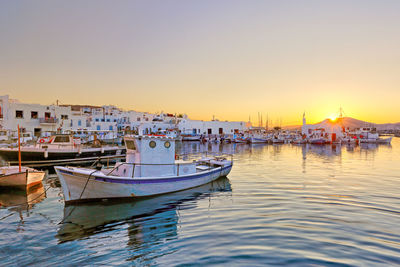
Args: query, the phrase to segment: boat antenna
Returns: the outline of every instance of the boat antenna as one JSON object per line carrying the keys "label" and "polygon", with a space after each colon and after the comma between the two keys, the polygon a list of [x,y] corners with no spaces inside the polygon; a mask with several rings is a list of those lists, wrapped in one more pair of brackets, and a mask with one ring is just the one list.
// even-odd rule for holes
{"label": "boat antenna", "polygon": [[20,128],[18,123],[18,154],[19,168],[19,172],[21,172],[21,156],[20,141]]}

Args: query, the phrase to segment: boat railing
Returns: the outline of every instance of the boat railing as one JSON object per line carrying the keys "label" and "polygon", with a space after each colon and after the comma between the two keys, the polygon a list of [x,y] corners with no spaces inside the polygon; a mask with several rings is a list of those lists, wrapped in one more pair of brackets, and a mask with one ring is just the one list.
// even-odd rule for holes
{"label": "boat railing", "polygon": [[230,158],[231,161],[233,161],[233,155],[232,153],[214,152],[204,151],[206,152],[183,153],[179,154],[176,155],[176,159],[189,160],[193,160],[200,159],[205,157],[207,158],[210,156],[212,156],[216,158],[220,158],[224,157],[226,158]]}
{"label": "boat railing", "polygon": [[[188,162],[160,163],[132,163],[122,162],[117,165],[113,167],[111,167],[111,171],[106,174],[107,176],[112,175],[112,173],[116,170],[118,170],[121,166],[126,165],[133,166],[132,177],[133,178],[134,178],[135,168],[137,166],[177,166],[177,176],[179,176],[179,172],[181,164],[182,165],[186,165],[196,163],[203,163],[210,167],[207,169],[212,169],[212,160],[226,160],[229,155],[231,159],[231,162],[233,162],[233,154],[226,154],[207,152],[203,153],[202,153],[180,154],[185,156],[192,155],[196,155],[200,156],[202,155],[206,155],[206,157],[198,157],[195,159],[183,159]],[[207,155],[212,155],[215,157],[211,158],[208,158]],[[104,169],[110,169],[110,167],[108,167]]]}

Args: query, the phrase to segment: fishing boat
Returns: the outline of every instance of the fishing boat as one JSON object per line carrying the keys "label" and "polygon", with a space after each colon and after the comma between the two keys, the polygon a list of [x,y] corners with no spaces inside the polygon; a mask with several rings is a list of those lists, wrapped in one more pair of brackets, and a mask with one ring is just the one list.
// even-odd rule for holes
{"label": "fishing boat", "polygon": [[27,188],[41,183],[45,175],[45,172],[26,167],[21,167],[21,169],[17,166],[8,166],[4,167],[0,167],[0,187],[12,187]]}
{"label": "fishing boat", "polygon": [[393,136],[385,138],[383,138],[379,137],[377,141],[377,143],[382,144],[390,144],[392,140]]}
{"label": "fishing boat", "polygon": [[175,150],[175,139],[164,136],[125,136],[125,142],[127,153],[126,158],[126,162],[117,163],[113,168],[99,168],[95,169],[72,167],[63,167],[59,166],[55,167],[57,173],[60,180],[66,203],[99,199],[118,198],[130,198],[150,196],[173,192],[195,187],[211,182],[222,176],[228,175],[234,162],[222,156],[212,156],[214,157],[203,156],[195,160],[184,160],[176,159]]}
{"label": "fishing boat", "polygon": [[20,138],[20,132],[18,126],[18,143],[17,154],[18,158],[19,166],[10,166],[0,167],[0,187],[16,187],[26,189],[33,186],[41,183],[44,177],[45,172],[40,171],[30,168],[21,166],[21,161]]}
{"label": "fishing boat", "polygon": [[275,144],[283,144],[285,143],[285,139],[280,135],[276,136],[273,136],[271,140],[272,143]]}
{"label": "fishing boat", "polygon": [[183,141],[200,141],[201,137],[200,135],[196,134],[181,134],[182,140]]}
{"label": "fishing boat", "polygon": [[254,144],[255,143],[266,143],[268,142],[268,138],[267,135],[260,130],[258,129],[254,129],[249,131],[249,134],[247,139],[248,143]]}
{"label": "fishing boat", "polygon": [[[117,146],[100,146],[102,145],[91,147],[85,146],[81,144],[79,139],[73,137],[72,135],[59,134],[46,138],[40,138],[35,145],[21,146],[21,153],[24,160],[23,165],[30,161],[44,161],[61,160],[83,158],[87,158],[89,157],[94,158],[102,156],[118,155],[123,153],[123,149]],[[8,147],[6,148],[0,148],[0,155],[4,160],[9,161],[15,164],[18,159],[18,148],[14,147]]]}
{"label": "fishing boat", "polygon": [[297,145],[301,144],[305,144],[307,143],[307,139],[303,138],[297,138],[293,140],[292,143],[293,144]]}
{"label": "fishing boat", "polygon": [[325,139],[322,137],[312,137],[309,139],[309,143],[312,144],[319,145],[323,145],[327,143],[326,139]]}
{"label": "fishing boat", "polygon": [[236,143],[247,143],[248,141],[246,137],[245,137],[241,134],[234,134],[233,137],[233,142]]}

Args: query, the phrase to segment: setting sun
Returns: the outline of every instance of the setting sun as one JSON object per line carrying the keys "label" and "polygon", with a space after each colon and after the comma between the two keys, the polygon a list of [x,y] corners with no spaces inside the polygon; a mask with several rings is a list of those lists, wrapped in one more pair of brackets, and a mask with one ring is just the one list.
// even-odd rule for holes
{"label": "setting sun", "polygon": [[330,121],[336,121],[337,119],[337,115],[336,114],[332,114],[328,117]]}

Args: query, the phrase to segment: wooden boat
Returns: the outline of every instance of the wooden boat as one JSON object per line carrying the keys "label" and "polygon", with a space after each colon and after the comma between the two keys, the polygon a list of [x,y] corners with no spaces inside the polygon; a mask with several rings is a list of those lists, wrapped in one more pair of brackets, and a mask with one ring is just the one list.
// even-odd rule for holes
{"label": "wooden boat", "polygon": [[30,187],[41,183],[45,175],[45,172],[26,167],[21,167],[21,172],[18,166],[10,166],[6,167],[0,167],[0,187],[7,187],[5,186],[24,188]]}
{"label": "wooden boat", "polygon": [[128,198],[150,196],[173,192],[195,187],[211,182],[222,176],[228,175],[233,165],[233,161],[220,156],[210,157],[202,157],[194,161],[176,159],[175,150],[175,139],[163,136],[128,136],[124,138],[127,151],[126,162],[118,163],[111,169],[95,169],[71,167],[63,167],[59,166],[55,168],[60,180],[66,203],[80,201],[113,198]]}
{"label": "wooden boat", "polygon": [[19,164],[19,166],[12,166],[0,167],[0,187],[16,187],[24,189],[28,188],[41,183],[44,177],[45,172],[40,171],[30,168],[21,166],[21,162],[20,139],[20,130],[18,125],[18,144],[17,153]]}

